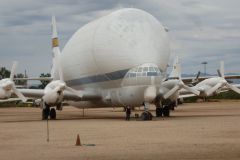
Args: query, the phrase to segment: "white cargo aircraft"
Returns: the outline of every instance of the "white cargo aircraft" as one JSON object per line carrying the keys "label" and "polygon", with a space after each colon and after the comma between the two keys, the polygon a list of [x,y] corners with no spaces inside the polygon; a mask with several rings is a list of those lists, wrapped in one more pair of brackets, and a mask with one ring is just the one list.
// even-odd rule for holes
{"label": "white cargo aircraft", "polygon": [[168,98],[175,94],[176,91],[182,87],[196,94],[196,90],[187,88],[180,79],[170,85],[165,83],[165,89],[161,89],[162,83],[166,75],[167,66],[170,55],[169,40],[165,29],[157,19],[148,13],[138,9],[129,8],[119,10],[85,25],[76,32],[67,43],[61,53],[59,48],[55,20],[53,17],[53,32],[52,38],[53,54],[53,65],[52,72],[53,80],[44,90],[24,89],[19,90],[27,97],[32,97],[41,98],[43,111],[42,112],[43,119],[47,119],[49,115],[51,119],[55,119],[56,115],[55,106],[58,110],[62,110],[62,102],[64,101],[73,106],[81,108],[114,107],[139,106],[145,103],[145,111],[142,115],[143,119],[150,119],[151,114],[148,110],[148,103],[160,104],[162,99],[158,97]]}

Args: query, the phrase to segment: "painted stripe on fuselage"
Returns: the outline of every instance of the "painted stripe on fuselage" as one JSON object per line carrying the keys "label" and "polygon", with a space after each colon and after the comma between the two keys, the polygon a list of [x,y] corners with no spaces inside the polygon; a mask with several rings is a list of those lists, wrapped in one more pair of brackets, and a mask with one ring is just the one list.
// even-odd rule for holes
{"label": "painted stripe on fuselage", "polygon": [[[84,77],[77,79],[66,81],[67,85],[72,86],[80,86],[92,84],[100,83],[102,84],[106,82],[119,80],[123,79],[129,70],[130,69],[123,69],[125,70],[121,70],[107,73],[103,74],[90,76]],[[159,76],[157,72],[146,72],[146,75],[143,77],[157,77]],[[133,78],[138,77],[137,72],[135,72],[133,77],[129,76],[132,78]],[[140,72],[140,77],[142,76],[142,72]]]}
{"label": "painted stripe on fuselage", "polygon": [[94,83],[109,81],[114,80],[118,80],[123,78],[128,71],[130,69],[123,69],[125,70],[121,70],[108,73],[97,75],[90,76],[86,77],[84,77],[77,79],[66,81],[67,85],[72,86],[82,85]]}

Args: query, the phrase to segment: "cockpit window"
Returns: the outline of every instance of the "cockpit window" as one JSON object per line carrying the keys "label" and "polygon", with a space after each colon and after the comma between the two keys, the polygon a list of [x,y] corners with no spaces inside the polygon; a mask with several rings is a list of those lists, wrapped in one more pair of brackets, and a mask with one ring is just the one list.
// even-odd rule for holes
{"label": "cockpit window", "polygon": [[130,77],[136,77],[136,73],[130,73]]}
{"label": "cockpit window", "polygon": [[146,72],[148,71],[148,67],[144,67],[143,71]]}
{"label": "cockpit window", "polygon": [[138,70],[138,72],[142,72],[143,68],[141,67],[139,67]]}
{"label": "cockpit window", "polygon": [[149,70],[150,72],[154,72],[155,71],[153,67],[149,67]]}
{"label": "cockpit window", "polygon": [[152,66],[148,66],[144,65],[146,66],[140,66],[133,68],[130,70],[129,71],[126,75],[126,77],[130,78],[135,77],[140,77],[155,76],[161,76],[161,73],[158,67]]}

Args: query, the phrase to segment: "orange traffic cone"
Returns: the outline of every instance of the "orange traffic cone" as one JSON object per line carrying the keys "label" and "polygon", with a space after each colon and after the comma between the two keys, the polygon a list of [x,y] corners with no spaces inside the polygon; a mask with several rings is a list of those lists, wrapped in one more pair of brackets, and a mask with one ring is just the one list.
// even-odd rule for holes
{"label": "orange traffic cone", "polygon": [[76,146],[81,146],[81,142],[80,139],[79,134],[77,135]]}

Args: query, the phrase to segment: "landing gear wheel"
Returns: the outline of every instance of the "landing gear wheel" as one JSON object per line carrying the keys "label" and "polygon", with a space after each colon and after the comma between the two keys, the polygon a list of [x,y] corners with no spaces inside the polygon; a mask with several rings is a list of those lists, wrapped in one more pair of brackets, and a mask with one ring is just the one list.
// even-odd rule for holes
{"label": "landing gear wheel", "polygon": [[152,120],[152,116],[153,117],[151,113],[152,112],[146,111],[144,111],[141,115],[141,120],[145,121],[150,120]]}
{"label": "landing gear wheel", "polygon": [[51,108],[50,113],[50,119],[56,119],[56,112],[55,108]]}
{"label": "landing gear wheel", "polygon": [[161,107],[157,107],[156,110],[156,117],[161,117],[163,114],[163,108]]}
{"label": "landing gear wheel", "polygon": [[46,109],[42,109],[42,120],[44,120],[48,119],[49,114],[50,110],[49,107],[44,108]]}
{"label": "landing gear wheel", "polygon": [[163,112],[163,116],[165,117],[169,117],[170,115],[170,108],[167,104],[165,107],[164,105]]}

